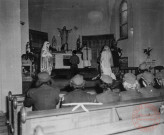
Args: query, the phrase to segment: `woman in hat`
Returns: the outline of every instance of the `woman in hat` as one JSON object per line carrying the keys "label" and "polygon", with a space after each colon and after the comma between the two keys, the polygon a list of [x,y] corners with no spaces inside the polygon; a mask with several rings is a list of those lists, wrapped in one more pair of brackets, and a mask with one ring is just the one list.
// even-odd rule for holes
{"label": "woman in hat", "polygon": [[37,85],[38,87],[30,89],[29,90],[27,93],[24,103],[25,106],[28,107],[32,107],[32,110],[35,111],[40,110],[55,109],[57,104],[58,104],[59,100],[59,94],[60,90],[56,87],[57,88],[53,88],[51,85],[51,79],[50,75],[46,72],[40,72],[38,75],[38,85]]}
{"label": "woman in hat", "polygon": [[124,87],[126,91],[124,91],[120,93],[120,99],[121,101],[135,99],[142,98],[142,96],[140,92],[138,91],[139,87],[139,84],[137,80],[135,75],[131,73],[126,73],[123,78],[123,87]]}
{"label": "woman in hat", "polygon": [[96,98],[95,95],[92,95],[84,91],[85,82],[82,75],[77,74],[77,75],[74,76],[70,81],[70,86],[74,87],[73,88],[73,91],[68,93],[65,96],[64,94],[63,103],[72,103],[87,102],[96,102]]}

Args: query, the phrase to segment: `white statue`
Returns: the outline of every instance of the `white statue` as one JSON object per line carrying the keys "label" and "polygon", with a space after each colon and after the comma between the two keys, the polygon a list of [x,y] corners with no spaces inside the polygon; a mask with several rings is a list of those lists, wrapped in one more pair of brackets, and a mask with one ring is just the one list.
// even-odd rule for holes
{"label": "white statue", "polygon": [[112,72],[111,66],[113,66],[113,59],[111,51],[109,47],[108,46],[104,46],[104,48],[101,54],[100,63],[101,70],[101,74],[108,75],[114,79],[116,80],[116,77]]}
{"label": "white statue", "polygon": [[53,60],[52,55],[49,50],[50,44],[48,41],[45,41],[42,48],[41,53],[41,64],[40,62],[41,66],[39,67],[41,67],[40,71],[41,69],[41,72],[46,71],[50,74],[48,75],[51,75],[51,73],[53,65]]}

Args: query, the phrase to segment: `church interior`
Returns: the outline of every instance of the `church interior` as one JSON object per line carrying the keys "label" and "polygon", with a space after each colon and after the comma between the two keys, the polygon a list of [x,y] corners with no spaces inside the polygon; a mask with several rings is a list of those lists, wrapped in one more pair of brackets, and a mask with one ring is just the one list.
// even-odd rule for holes
{"label": "church interior", "polygon": [[[117,134],[124,135],[133,134],[137,135],[142,134],[162,135],[164,130],[164,26],[164,0],[0,0],[0,98],[0,135],[83,135],[93,135]],[[37,81],[41,72],[47,73],[40,81],[47,75],[51,81],[52,88],[59,90],[58,95],[58,100],[54,109],[42,109],[34,112],[33,103],[30,108],[25,102],[30,89],[42,87]],[[80,93],[75,102],[66,102],[69,95],[76,88],[82,88],[86,95],[87,101],[81,100]],[[106,75],[102,65],[104,59],[101,57],[107,58],[104,52],[106,46],[109,50],[112,61],[108,70]],[[75,58],[71,64],[71,59],[75,50],[78,61],[75,68],[73,64],[76,60]],[[42,103],[49,101],[52,94],[46,97]]]}

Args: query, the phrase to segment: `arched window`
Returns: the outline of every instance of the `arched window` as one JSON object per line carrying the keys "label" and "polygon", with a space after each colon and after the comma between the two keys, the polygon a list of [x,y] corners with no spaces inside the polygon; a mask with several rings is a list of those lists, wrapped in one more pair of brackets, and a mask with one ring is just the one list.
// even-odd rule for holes
{"label": "arched window", "polygon": [[128,38],[128,5],[127,0],[123,0],[120,5],[119,11],[120,13],[120,39],[123,39]]}

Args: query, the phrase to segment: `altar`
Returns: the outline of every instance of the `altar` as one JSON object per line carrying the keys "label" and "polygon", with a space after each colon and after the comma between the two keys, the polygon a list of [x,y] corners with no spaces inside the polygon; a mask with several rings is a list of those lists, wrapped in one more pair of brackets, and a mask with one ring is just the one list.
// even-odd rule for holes
{"label": "altar", "polygon": [[[57,52],[52,54],[53,56],[53,69],[70,69],[70,64],[69,60],[72,55],[72,52]],[[81,53],[77,53],[78,58],[79,56],[80,63],[78,64],[78,68],[84,68],[83,64],[82,55]]]}

